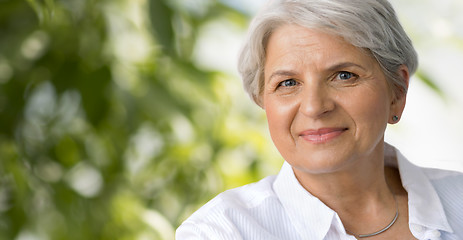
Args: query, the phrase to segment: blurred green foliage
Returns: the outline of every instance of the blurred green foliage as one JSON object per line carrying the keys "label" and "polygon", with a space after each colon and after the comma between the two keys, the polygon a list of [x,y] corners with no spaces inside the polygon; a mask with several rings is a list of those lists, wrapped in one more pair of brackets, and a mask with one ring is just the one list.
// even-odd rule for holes
{"label": "blurred green foliage", "polygon": [[255,181],[276,169],[269,158],[279,159],[267,151],[269,143],[262,134],[265,130],[264,117],[257,111],[251,111],[232,98],[243,96],[229,94],[230,82],[239,80],[222,72],[200,69],[192,57],[200,29],[207,23],[223,18],[240,28],[245,29],[248,17],[220,2],[209,0],[193,1],[188,4],[167,0],[1,0],[0,5],[0,239],[171,239],[177,226],[198,207],[224,189]]}

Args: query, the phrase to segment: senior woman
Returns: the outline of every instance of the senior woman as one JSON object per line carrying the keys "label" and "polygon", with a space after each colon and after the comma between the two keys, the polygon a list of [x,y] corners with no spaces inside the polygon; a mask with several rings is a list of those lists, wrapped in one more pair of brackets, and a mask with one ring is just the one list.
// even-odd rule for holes
{"label": "senior woman", "polygon": [[285,161],[279,174],[249,185],[224,192],[205,205],[184,222],[177,230],[176,239],[353,239],[360,238],[383,239],[463,239],[463,174],[448,171],[421,168],[412,164],[394,148],[384,142],[384,134],[387,124],[395,124],[400,120],[405,104],[409,78],[417,68],[417,56],[411,42],[398,21],[390,4],[385,0],[275,0],[257,15],[251,24],[247,41],[240,55],[239,68],[246,89],[254,101],[265,110],[272,139]]}

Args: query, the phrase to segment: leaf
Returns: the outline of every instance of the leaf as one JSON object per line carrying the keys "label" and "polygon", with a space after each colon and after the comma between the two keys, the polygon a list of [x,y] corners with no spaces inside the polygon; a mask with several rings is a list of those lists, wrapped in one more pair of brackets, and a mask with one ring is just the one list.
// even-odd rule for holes
{"label": "leaf", "polygon": [[172,24],[173,13],[171,9],[161,0],[156,0],[152,1],[149,1],[149,14],[151,22],[153,32],[159,43],[162,47],[164,52],[171,55],[175,54],[175,45],[174,32]]}
{"label": "leaf", "polygon": [[420,70],[415,73],[415,76],[419,79],[427,86],[440,96],[443,98],[445,97],[445,93],[444,92],[436,82],[426,73],[421,70]]}

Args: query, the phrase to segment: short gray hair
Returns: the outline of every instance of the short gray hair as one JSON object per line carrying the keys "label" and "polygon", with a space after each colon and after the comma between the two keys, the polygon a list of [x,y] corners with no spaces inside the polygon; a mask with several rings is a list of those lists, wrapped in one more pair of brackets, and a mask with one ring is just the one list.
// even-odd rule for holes
{"label": "short gray hair", "polygon": [[408,88],[407,83],[404,79],[398,76],[399,67],[404,64],[408,67],[411,76],[416,70],[418,65],[417,55],[412,43],[399,22],[392,6],[387,0],[274,0],[257,14],[250,25],[248,35],[239,57],[238,67],[245,89],[251,97],[258,105],[262,106],[261,96],[264,85],[264,70],[267,42],[272,33],[279,27],[286,24],[295,24],[303,27],[320,30],[328,33],[343,37],[346,41],[359,48],[368,50],[380,65],[395,95],[405,94]]}

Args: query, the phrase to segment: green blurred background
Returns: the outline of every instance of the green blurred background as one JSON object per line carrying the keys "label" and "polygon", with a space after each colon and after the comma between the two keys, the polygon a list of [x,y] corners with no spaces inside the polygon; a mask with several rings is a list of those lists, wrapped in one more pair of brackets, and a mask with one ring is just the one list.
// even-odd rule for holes
{"label": "green blurred background", "polygon": [[220,2],[214,1],[142,1],[124,0],[24,1],[0,1],[0,185],[0,239],[171,239],[175,228],[198,207],[224,189],[255,181],[272,172],[272,161],[262,161],[271,154],[266,151],[265,126],[258,125],[264,121],[262,113],[240,103],[249,101],[242,91],[238,79],[222,72],[198,67],[193,57],[195,44],[201,27],[211,22],[224,21],[244,32],[249,16]]}
{"label": "green blurred background", "polygon": [[[172,239],[176,227],[195,210],[221,191],[259,180],[265,176],[277,173],[282,161],[269,140],[263,111],[253,105],[244,92],[234,69],[235,61],[222,69],[206,58],[208,50],[217,58],[229,58],[229,38],[241,39],[252,13],[231,1],[203,0],[0,0],[0,239],[34,240],[39,239]],[[437,96],[446,96],[445,89],[431,80],[429,72],[420,70],[418,76],[422,83]],[[214,48],[208,46],[208,34],[224,39]],[[460,44],[461,39],[451,36]]]}

